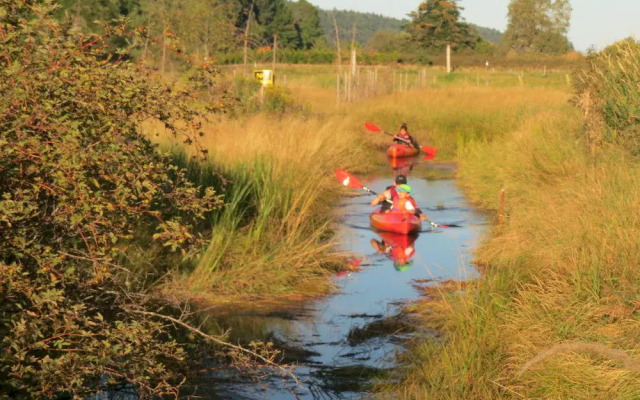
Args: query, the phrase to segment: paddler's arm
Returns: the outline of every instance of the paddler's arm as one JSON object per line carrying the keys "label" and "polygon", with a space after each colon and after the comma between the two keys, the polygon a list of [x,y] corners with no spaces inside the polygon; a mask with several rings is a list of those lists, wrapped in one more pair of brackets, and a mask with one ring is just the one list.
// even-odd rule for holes
{"label": "paddler's arm", "polygon": [[391,197],[391,194],[389,190],[385,190],[376,196],[370,203],[373,207],[374,206],[384,201],[386,201],[386,199]]}
{"label": "paddler's arm", "polygon": [[424,214],[420,208],[417,208],[416,210],[416,214],[414,214],[419,216],[421,220],[428,220],[426,214]]}

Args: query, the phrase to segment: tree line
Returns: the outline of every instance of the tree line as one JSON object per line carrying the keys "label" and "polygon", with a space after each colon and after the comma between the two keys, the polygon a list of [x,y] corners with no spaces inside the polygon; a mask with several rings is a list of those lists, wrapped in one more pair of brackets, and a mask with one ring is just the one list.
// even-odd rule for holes
{"label": "tree line", "polygon": [[167,48],[201,59],[235,53],[244,49],[259,51],[271,49],[274,45],[281,49],[331,51],[336,45],[336,24],[339,40],[347,45],[354,39],[358,46],[377,52],[436,53],[447,43],[456,51],[487,53],[497,51],[523,53],[564,53],[572,48],[567,36],[571,12],[569,0],[511,0],[508,10],[509,23],[504,35],[497,31],[467,23],[462,18],[463,9],[456,0],[425,0],[404,20],[353,11],[324,11],[305,0],[100,0],[60,0],[59,19],[67,18],[82,29],[98,33],[102,28],[95,20],[112,21],[125,17],[130,27],[144,27],[148,42],[141,51],[163,58],[163,65]]}

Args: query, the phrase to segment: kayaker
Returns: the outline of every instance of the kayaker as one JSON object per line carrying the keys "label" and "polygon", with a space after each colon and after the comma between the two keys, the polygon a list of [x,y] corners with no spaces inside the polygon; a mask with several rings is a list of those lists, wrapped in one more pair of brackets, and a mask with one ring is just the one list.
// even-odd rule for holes
{"label": "kayaker", "polygon": [[400,132],[395,136],[394,135],[393,141],[396,143],[408,145],[415,148],[419,148],[418,142],[408,133],[408,128],[406,123],[403,123],[400,128]]}
{"label": "kayaker", "polygon": [[392,211],[402,212],[412,214],[419,216],[423,220],[427,220],[426,216],[417,205],[417,204],[411,195],[412,191],[411,185],[403,184],[396,187],[397,196],[392,205],[391,210]]}
{"label": "kayaker", "polygon": [[381,211],[385,212],[391,209],[392,204],[394,200],[398,197],[396,188],[400,185],[407,184],[407,180],[406,175],[400,174],[395,177],[395,184],[387,187],[384,191],[379,194],[369,203],[373,206],[377,205],[381,203]]}

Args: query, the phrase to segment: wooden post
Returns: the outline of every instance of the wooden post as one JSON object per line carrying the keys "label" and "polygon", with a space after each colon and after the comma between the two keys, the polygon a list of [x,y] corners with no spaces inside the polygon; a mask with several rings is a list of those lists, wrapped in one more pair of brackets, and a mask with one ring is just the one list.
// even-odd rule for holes
{"label": "wooden post", "polygon": [[446,51],[446,65],[448,75],[450,72],[451,74],[451,48],[450,44],[447,44]]}
{"label": "wooden post", "polygon": [[503,186],[500,191],[499,197],[498,218],[498,223],[503,225],[505,217],[504,213],[505,203],[505,189]]}
{"label": "wooden post", "polygon": [[252,16],[252,12],[255,4],[255,0],[253,0],[249,9],[249,14],[246,25],[244,35],[244,40],[243,61],[243,65],[245,66],[247,65],[248,57],[248,41],[250,29],[251,20]]}
{"label": "wooden post", "polygon": [[336,105],[339,105],[340,101],[340,74],[338,71],[336,78]]}
{"label": "wooden post", "polygon": [[336,19],[335,12],[335,8],[332,14],[334,26],[335,36],[337,51],[337,55],[338,67],[340,73],[341,71],[341,58],[340,43],[339,32]]}
{"label": "wooden post", "polygon": [[277,34],[274,34],[273,53],[272,66],[272,70],[275,74],[276,55],[277,47]]}

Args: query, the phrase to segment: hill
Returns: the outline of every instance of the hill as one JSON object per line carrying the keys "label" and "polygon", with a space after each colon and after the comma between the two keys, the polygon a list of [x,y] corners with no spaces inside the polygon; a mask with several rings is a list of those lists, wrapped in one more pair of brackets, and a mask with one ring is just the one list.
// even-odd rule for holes
{"label": "hill", "polygon": [[[350,41],[352,37],[352,30],[355,22],[356,28],[356,41],[362,45],[366,44],[373,36],[378,31],[384,31],[399,32],[404,30],[404,26],[409,23],[409,19],[399,19],[385,16],[373,13],[368,13],[346,10],[336,10],[332,11],[319,9],[320,21],[329,45],[333,45],[335,36],[333,23],[332,12],[335,12],[340,37],[341,41]],[[499,43],[502,37],[502,32],[495,29],[479,26],[474,24],[470,24],[480,35],[481,37],[490,42]]]}

